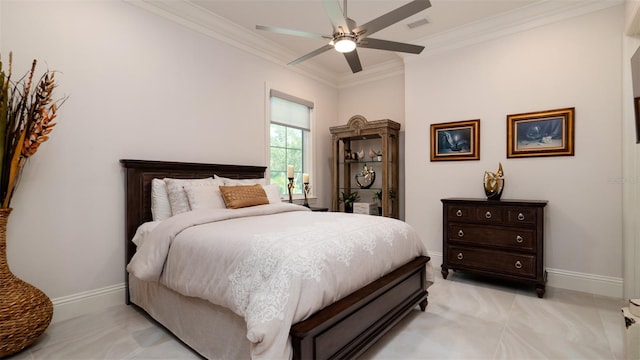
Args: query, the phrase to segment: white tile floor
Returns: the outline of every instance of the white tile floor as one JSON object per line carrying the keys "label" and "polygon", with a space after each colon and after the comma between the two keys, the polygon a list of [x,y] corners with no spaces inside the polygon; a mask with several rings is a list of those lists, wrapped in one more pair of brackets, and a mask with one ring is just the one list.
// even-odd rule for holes
{"label": "white tile floor", "polygon": [[[544,299],[538,299],[533,288],[501,284],[496,281],[480,279],[459,273],[452,273],[446,281],[437,276],[436,283],[430,288],[429,305],[426,312],[414,311],[363,355],[363,359],[622,359],[624,323],[620,309],[624,305],[621,299],[608,298],[560,289],[548,288]],[[100,312],[53,324],[35,345],[9,358],[13,360],[32,359],[200,359],[200,357],[134,308],[121,305]]]}

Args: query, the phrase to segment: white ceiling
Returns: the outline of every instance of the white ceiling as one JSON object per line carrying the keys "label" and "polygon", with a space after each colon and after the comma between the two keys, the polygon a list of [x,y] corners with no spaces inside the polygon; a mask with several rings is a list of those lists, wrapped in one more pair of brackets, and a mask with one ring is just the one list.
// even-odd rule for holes
{"label": "white ceiling", "polygon": [[[426,46],[425,50],[419,55],[399,53],[381,50],[359,48],[358,52],[363,68],[362,72],[353,75],[343,55],[331,50],[293,66],[293,70],[334,86],[343,87],[402,72],[404,67],[403,62],[502,36],[587,13],[622,4],[624,0],[430,0],[433,6],[374,34],[374,38]],[[276,63],[284,65],[325,45],[327,40],[283,35],[255,29],[257,24],[329,35],[332,27],[321,0],[123,0],[192,29]],[[350,0],[347,5],[347,15],[361,25],[406,4],[411,0]],[[406,25],[424,19],[429,22],[425,25],[411,29]],[[343,6],[342,0],[334,0]]]}
{"label": "white ceiling", "polygon": [[[291,53],[284,57],[291,61],[316,49],[325,45],[329,40],[288,36],[254,29],[256,25],[267,25],[330,35],[332,31],[331,24],[322,4],[322,0],[188,0],[193,4],[222,17],[230,21],[262,38],[281,45]],[[431,7],[398,23],[376,33],[375,38],[429,46],[428,42],[420,44],[420,40],[473,22],[478,22],[543,0],[431,0]],[[409,0],[352,0],[347,2],[347,15],[359,24],[363,24],[409,2]],[[335,75],[349,75],[351,71],[343,55],[331,50],[306,61]],[[359,48],[358,52],[364,71],[373,66],[400,59],[400,55],[394,52]],[[426,18],[428,24],[411,29],[406,25]],[[417,56],[409,53],[401,56]],[[340,5],[344,5],[343,1],[339,1]]]}

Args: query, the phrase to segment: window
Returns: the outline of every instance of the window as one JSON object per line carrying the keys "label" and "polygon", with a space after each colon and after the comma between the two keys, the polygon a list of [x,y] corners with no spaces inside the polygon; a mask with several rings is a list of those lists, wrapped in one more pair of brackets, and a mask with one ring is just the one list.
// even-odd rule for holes
{"label": "window", "polygon": [[311,173],[312,166],[311,161],[311,116],[313,108],[312,102],[294,97],[271,89],[270,97],[270,183],[278,184],[281,195],[288,196],[287,166],[291,164],[294,168],[294,179],[295,187],[293,193],[302,195],[302,173]]}

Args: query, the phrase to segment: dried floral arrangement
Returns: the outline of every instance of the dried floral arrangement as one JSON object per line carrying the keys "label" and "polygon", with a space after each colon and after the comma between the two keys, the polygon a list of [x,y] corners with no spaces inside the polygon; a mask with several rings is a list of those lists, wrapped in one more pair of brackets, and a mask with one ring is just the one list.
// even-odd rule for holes
{"label": "dried floral arrangement", "polygon": [[33,60],[31,70],[17,81],[12,81],[12,53],[10,53],[8,70],[4,69],[2,60],[0,57],[0,206],[8,209],[16,185],[26,161],[36,152],[41,144],[49,139],[49,135],[56,124],[52,121],[56,118],[58,108],[67,100],[67,96],[54,100],[53,93],[56,86],[54,71],[46,70],[36,83],[33,91],[31,88],[33,83],[37,61]]}

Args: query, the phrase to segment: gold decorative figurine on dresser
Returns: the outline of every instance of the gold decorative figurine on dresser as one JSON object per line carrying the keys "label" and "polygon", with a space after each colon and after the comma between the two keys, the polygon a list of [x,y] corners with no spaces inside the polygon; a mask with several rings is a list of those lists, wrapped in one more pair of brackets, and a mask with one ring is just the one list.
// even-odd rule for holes
{"label": "gold decorative figurine on dresser", "polygon": [[544,211],[547,201],[518,200],[492,200],[478,199],[448,198],[441,200],[443,204],[443,260],[441,273],[443,278],[447,278],[449,269],[458,270],[495,277],[511,281],[535,285],[537,296],[542,298],[545,292],[546,274],[544,267]]}

